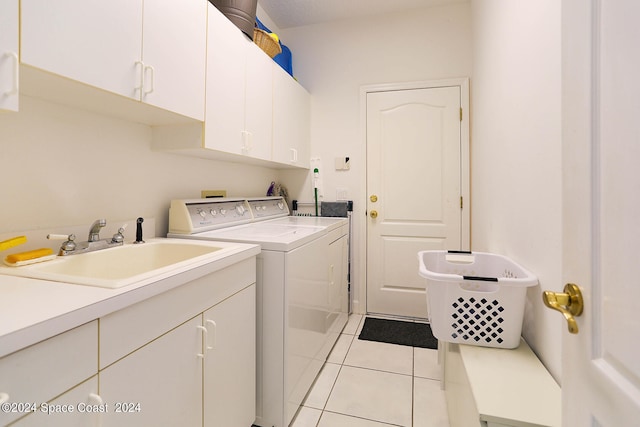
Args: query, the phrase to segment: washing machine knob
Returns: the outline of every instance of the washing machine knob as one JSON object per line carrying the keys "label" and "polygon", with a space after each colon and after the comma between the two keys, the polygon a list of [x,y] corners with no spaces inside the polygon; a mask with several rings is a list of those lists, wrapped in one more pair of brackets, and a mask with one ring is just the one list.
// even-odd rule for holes
{"label": "washing machine knob", "polygon": [[210,209],[210,214],[215,217],[216,215],[217,217],[217,210],[213,209]]}
{"label": "washing machine knob", "polygon": [[281,201],[277,203],[278,208],[281,210],[285,209],[284,208],[284,203]]}
{"label": "washing machine knob", "polygon": [[236,208],[236,212],[241,216],[243,216],[245,212],[245,210],[244,206],[240,205],[237,205]]}

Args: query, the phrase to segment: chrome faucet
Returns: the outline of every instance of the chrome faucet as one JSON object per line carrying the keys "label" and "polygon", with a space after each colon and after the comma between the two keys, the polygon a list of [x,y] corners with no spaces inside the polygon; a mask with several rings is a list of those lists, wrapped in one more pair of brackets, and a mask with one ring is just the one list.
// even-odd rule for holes
{"label": "chrome faucet", "polygon": [[75,243],[75,235],[71,234],[69,235],[51,234],[46,237],[49,239],[62,240],[66,240],[61,247],[58,255],[62,256],[78,254],[95,251],[108,248],[115,246],[119,246],[123,245],[124,235],[123,235],[126,224],[117,231],[111,239],[105,239],[101,240],[99,234],[100,230],[106,225],[106,219],[97,219],[91,226],[89,233],[87,242]]}
{"label": "chrome faucet", "polygon": [[106,224],[106,220],[104,219],[97,219],[92,225],[90,229],[88,238],[88,242],[96,242],[100,240],[99,232]]}

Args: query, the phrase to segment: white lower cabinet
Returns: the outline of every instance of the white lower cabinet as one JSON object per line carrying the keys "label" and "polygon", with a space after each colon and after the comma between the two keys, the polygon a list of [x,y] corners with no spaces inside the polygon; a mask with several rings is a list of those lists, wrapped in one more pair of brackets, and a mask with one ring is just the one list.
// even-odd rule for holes
{"label": "white lower cabinet", "polygon": [[[6,405],[0,413],[0,425],[5,425],[24,416],[30,419],[40,410],[40,405],[59,396],[93,376],[97,374],[97,321],[93,321],[6,356],[0,359],[0,401]],[[64,418],[62,413],[60,418]]]}
{"label": "white lower cabinet", "polygon": [[182,285],[0,358],[0,426],[119,426],[249,426],[255,421],[256,385],[256,260],[254,256],[188,282]]}
{"label": "white lower cabinet", "polygon": [[202,348],[201,331],[197,328],[202,324],[199,315],[155,340],[100,372],[100,398],[109,405],[109,412],[104,415],[103,426],[178,426],[176,425],[193,426],[202,425],[202,360],[199,356]]}
{"label": "white lower cabinet", "polygon": [[103,426],[175,426],[250,426],[255,419],[255,391],[256,345],[255,258],[251,258],[106,316],[100,319],[100,349],[99,396],[110,407],[103,420]]}
{"label": "white lower cabinet", "polygon": [[234,426],[249,427],[255,420],[256,398],[256,377],[255,364],[256,346],[255,334],[256,318],[256,287],[251,286],[212,308],[204,313],[204,325],[207,330],[206,345],[204,361],[204,423],[205,427]]}
{"label": "white lower cabinet", "polygon": [[138,349],[100,372],[100,398],[110,407],[104,418],[104,426],[176,425],[195,426],[250,426],[255,419],[255,283]]}

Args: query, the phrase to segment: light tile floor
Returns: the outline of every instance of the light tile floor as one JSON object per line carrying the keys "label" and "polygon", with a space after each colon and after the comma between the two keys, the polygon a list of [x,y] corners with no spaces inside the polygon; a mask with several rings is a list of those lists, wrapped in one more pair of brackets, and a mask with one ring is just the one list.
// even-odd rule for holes
{"label": "light tile floor", "polygon": [[440,387],[440,371],[437,361],[437,351],[433,350],[359,340],[357,337],[363,325],[364,316],[352,315],[296,417],[292,423],[292,427],[378,427],[393,426],[416,427],[449,427],[444,391]]}

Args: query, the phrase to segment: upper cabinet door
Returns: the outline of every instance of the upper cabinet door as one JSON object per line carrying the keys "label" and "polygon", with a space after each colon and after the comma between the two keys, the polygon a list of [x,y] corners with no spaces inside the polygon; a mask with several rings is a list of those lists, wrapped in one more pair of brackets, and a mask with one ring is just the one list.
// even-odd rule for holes
{"label": "upper cabinet door", "polygon": [[25,64],[99,88],[156,106],[166,110],[202,121],[204,117],[206,21],[206,2],[199,0],[164,1],[160,0],[22,0],[21,60]]}
{"label": "upper cabinet door", "polygon": [[124,96],[140,99],[140,65],[142,42],[142,0],[21,0],[21,59],[22,63]]}
{"label": "upper cabinet door", "polygon": [[202,0],[181,0],[177,1],[155,0],[144,0],[144,8],[142,60],[144,65],[143,78],[142,101],[199,120],[204,121],[207,12],[207,2]]}
{"label": "upper cabinet door", "polygon": [[18,89],[19,78],[18,35],[18,0],[7,0],[0,2],[0,110],[18,111],[18,100],[19,96]]}
{"label": "upper cabinet door", "polygon": [[310,168],[310,94],[278,65],[273,64],[273,88],[274,92],[273,109],[273,160],[280,163],[295,167]]}
{"label": "upper cabinet door", "polygon": [[247,136],[243,134],[244,128],[245,82],[247,45],[250,41],[220,12],[213,5],[209,4],[207,62],[206,110],[205,131],[205,147],[235,154],[245,154],[248,145]]}
{"label": "upper cabinet door", "polygon": [[247,43],[247,52],[246,88],[245,109],[245,129],[250,139],[248,155],[252,157],[271,161],[272,151],[273,109],[273,84],[272,80],[273,70],[273,60],[253,43]]}

